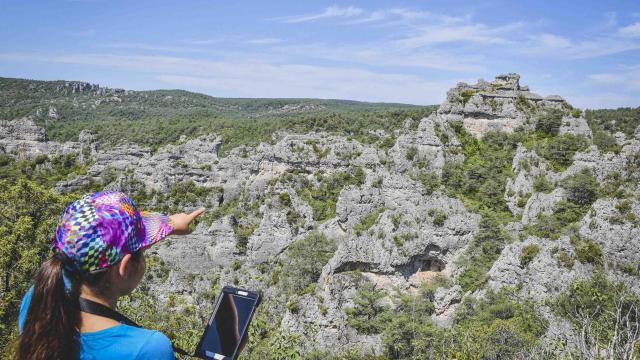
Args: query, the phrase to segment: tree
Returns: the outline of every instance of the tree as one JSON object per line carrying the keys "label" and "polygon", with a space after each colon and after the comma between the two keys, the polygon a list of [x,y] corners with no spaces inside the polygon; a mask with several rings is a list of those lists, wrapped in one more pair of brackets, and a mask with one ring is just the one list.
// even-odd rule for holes
{"label": "tree", "polygon": [[583,359],[637,359],[640,352],[638,345],[640,341],[640,298],[633,294],[621,283],[610,282],[603,273],[597,272],[592,278],[574,281],[570,286],[568,291],[557,298],[555,306],[557,312],[572,322],[579,334],[578,350]]}
{"label": "tree", "polygon": [[560,127],[562,123],[562,119],[563,115],[562,111],[554,109],[550,109],[538,117],[535,128],[539,131],[547,135],[557,135]]}
{"label": "tree", "polygon": [[[16,324],[19,305],[22,297],[28,288],[31,280],[42,261],[47,257],[58,219],[65,205],[71,201],[71,197],[60,195],[33,182],[25,180],[20,180],[14,185],[0,181],[0,241],[0,308],[0,343],[9,344],[15,339],[17,329]],[[8,349],[3,351],[12,351]]]}
{"label": "tree", "polygon": [[328,238],[323,234],[319,232],[311,232],[303,239],[297,241],[290,245],[287,251],[288,259],[283,269],[283,276],[282,285],[285,291],[299,294],[307,290],[307,287],[316,283],[320,277],[323,268],[336,251],[336,244],[334,240]]}
{"label": "tree", "polygon": [[598,195],[599,186],[597,181],[593,175],[590,169],[584,169],[579,172],[565,178],[561,185],[567,190],[568,200],[576,204],[584,206],[590,205],[597,199]]}
{"label": "tree", "polygon": [[359,289],[355,298],[353,307],[345,309],[348,319],[348,324],[359,332],[365,334],[375,334],[382,332],[381,323],[381,316],[387,308],[379,302],[386,295],[383,291],[376,289],[374,284],[368,281],[364,281]]}

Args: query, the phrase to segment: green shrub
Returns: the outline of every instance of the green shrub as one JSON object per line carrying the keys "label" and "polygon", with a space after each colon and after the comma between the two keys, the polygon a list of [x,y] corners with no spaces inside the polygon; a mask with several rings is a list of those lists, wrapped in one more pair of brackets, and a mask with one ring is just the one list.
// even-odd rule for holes
{"label": "green shrub", "polygon": [[448,216],[447,215],[443,210],[435,208],[429,209],[428,214],[428,215],[433,218],[433,224],[436,226],[443,226]]}
{"label": "green shrub", "polygon": [[548,135],[552,136],[557,135],[562,124],[563,113],[561,110],[551,109],[546,111],[542,114],[538,116],[535,127],[536,130]]}
{"label": "green shrub", "polygon": [[622,263],[624,264],[618,264],[617,266],[618,270],[619,270],[624,273],[631,276],[638,276],[640,273],[639,267],[637,265],[635,266],[630,264],[626,264]]}
{"label": "green shrub", "polygon": [[395,145],[396,139],[394,136],[390,135],[383,138],[379,141],[378,146],[381,149],[386,151],[390,149]]}
{"label": "green shrub", "polygon": [[397,231],[400,225],[401,216],[399,214],[393,213],[390,218],[391,221],[393,226],[393,231]]}
{"label": "green shrub", "polygon": [[517,134],[508,134],[501,132],[488,132],[482,139],[478,139],[467,132],[461,124],[453,123],[452,126],[462,144],[465,157],[464,162],[447,162],[443,168],[442,181],[449,195],[456,196],[460,198],[470,210],[476,211],[487,210],[499,213],[501,218],[510,219],[511,215],[504,198],[506,179],[511,176],[511,165],[519,139]]}
{"label": "green shrub", "polygon": [[539,192],[547,193],[551,192],[554,188],[553,184],[549,181],[547,180],[546,176],[543,175],[539,175],[534,179],[533,186],[534,191]]}
{"label": "green shrub", "polygon": [[621,150],[621,146],[617,144],[616,139],[611,135],[605,131],[598,130],[593,132],[593,142],[601,152],[608,152],[619,153]]}
{"label": "green shrub", "polygon": [[630,344],[634,339],[619,335],[638,332],[638,321],[637,314],[640,309],[640,298],[627,289],[624,284],[611,282],[602,272],[597,271],[590,279],[577,279],[570,284],[567,291],[556,298],[553,304],[555,311],[579,329],[588,326],[589,330],[585,337],[586,351],[594,354],[610,345],[615,335],[620,344]]}
{"label": "green shrub", "polygon": [[291,200],[289,193],[285,192],[283,192],[279,194],[278,198],[281,205],[285,207],[289,207],[292,205]]}
{"label": "green shrub", "polygon": [[576,235],[575,235],[570,238],[571,243],[574,247],[577,259],[582,263],[586,264],[603,265],[603,254],[601,249],[599,245],[590,239],[584,239]]}
{"label": "green shrub", "polygon": [[453,325],[448,328],[441,328],[434,325],[431,319],[433,305],[429,300],[419,295],[415,297],[405,297],[389,317],[389,322],[383,333],[383,343],[386,359],[422,359],[426,358],[441,359],[514,359],[538,343],[538,339],[544,334],[547,324],[536,312],[532,302],[519,302],[514,294],[503,290],[498,293],[489,291],[485,299],[479,301],[467,296],[457,309]]}
{"label": "green shrub", "polygon": [[535,103],[534,103],[526,98],[526,97],[522,95],[518,95],[516,99],[516,109],[525,113],[528,114],[535,112],[536,108],[536,107]]}
{"label": "green shrub", "polygon": [[236,239],[236,248],[237,252],[241,254],[245,254],[247,250],[248,241],[251,235],[256,231],[257,225],[252,224],[248,225],[243,225],[239,224],[235,226],[234,225],[233,229]]}
{"label": "green shrub", "polygon": [[412,146],[407,149],[405,156],[407,160],[412,161],[413,161],[415,157],[417,154],[418,150],[416,147]]}
{"label": "green shrub", "polygon": [[16,324],[20,300],[30,285],[32,279],[42,260],[50,256],[50,240],[53,235],[60,215],[67,203],[80,196],[71,194],[61,195],[34,182],[22,179],[13,184],[0,180],[0,225],[0,267],[3,281],[0,290],[0,341],[3,345],[2,354],[8,358],[12,358],[9,353],[4,353],[11,351],[11,347],[6,345],[12,344],[17,338],[17,328]]}
{"label": "green shrub", "polygon": [[574,265],[575,261],[575,258],[567,251],[563,249],[561,250],[557,250],[557,248],[554,254],[558,263],[558,264],[568,269],[572,269]]}
{"label": "green shrub", "polygon": [[540,249],[539,245],[535,244],[531,244],[522,248],[520,258],[520,264],[522,267],[526,267],[537,255],[539,253]]}
{"label": "green shrub", "polygon": [[584,151],[588,146],[589,142],[585,137],[581,135],[577,136],[570,133],[560,135],[544,139],[535,144],[535,150],[537,154],[551,163],[555,170],[559,171],[563,171],[572,164],[575,153],[580,151]]}
{"label": "green shrub", "polygon": [[473,96],[477,93],[478,93],[478,90],[472,89],[466,89],[460,92],[460,98],[463,105],[465,105],[470,99]]}
{"label": "green shrub", "polygon": [[395,244],[399,247],[403,246],[406,242],[410,241],[418,237],[417,233],[413,232],[403,232],[403,233],[395,235],[393,239]]}
{"label": "green shrub", "polygon": [[568,200],[578,205],[587,206],[592,204],[597,199],[599,191],[599,185],[597,180],[589,169],[584,169],[579,172],[572,175],[566,178],[561,182],[561,186],[567,191],[567,196]]}
{"label": "green shrub", "polygon": [[349,326],[355,329],[360,333],[365,334],[376,334],[381,332],[385,323],[383,314],[387,308],[379,302],[386,295],[382,290],[376,289],[374,284],[368,281],[362,280],[359,287],[356,295],[354,299],[354,306],[344,310],[347,317],[347,322]]}
{"label": "green shrub", "polygon": [[305,290],[309,290],[309,286],[315,284],[320,277],[322,269],[336,251],[336,244],[334,240],[329,239],[323,234],[319,232],[311,232],[304,238],[295,242],[289,246],[286,253],[287,257],[284,264],[280,278],[282,288],[286,293],[293,294],[302,294]]}
{"label": "green shrub", "polygon": [[359,223],[354,226],[354,230],[358,236],[362,233],[370,229],[377,221],[379,217],[385,210],[384,208],[380,208],[364,216],[360,223]]}
{"label": "green shrub", "polygon": [[318,185],[313,187],[307,180],[304,187],[298,189],[298,195],[310,205],[313,211],[313,216],[314,220],[321,222],[329,219],[335,217],[336,211],[336,203],[339,195],[343,188],[350,185],[360,185],[364,184],[366,177],[365,172],[360,167],[356,167],[350,172],[341,172],[333,174],[329,176],[320,176]]}
{"label": "green shrub", "polygon": [[439,177],[436,173],[426,172],[419,172],[411,175],[412,179],[421,183],[425,190],[427,195],[430,195],[440,187],[440,181]]}
{"label": "green shrub", "polygon": [[461,264],[464,270],[457,280],[464,291],[475,290],[481,287],[486,280],[486,274],[497,259],[502,251],[505,245],[511,241],[510,235],[501,227],[500,223],[495,215],[491,213],[483,213],[479,224],[479,228],[476,233],[467,251],[461,260]]}
{"label": "green shrub", "polygon": [[521,208],[525,207],[532,194],[528,193],[518,197],[516,205]]}
{"label": "green shrub", "polygon": [[540,212],[538,215],[535,223],[526,225],[524,229],[527,234],[542,238],[546,238],[556,240],[563,234],[568,232],[572,228],[573,224],[582,219],[588,210],[588,206],[582,206],[569,201],[561,200],[555,204],[552,215],[546,215]]}

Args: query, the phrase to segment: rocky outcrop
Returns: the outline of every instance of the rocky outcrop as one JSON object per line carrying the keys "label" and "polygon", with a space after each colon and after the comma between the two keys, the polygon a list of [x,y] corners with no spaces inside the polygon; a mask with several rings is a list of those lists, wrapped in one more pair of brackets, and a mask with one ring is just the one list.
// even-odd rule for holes
{"label": "rocky outcrop", "polygon": [[530,92],[528,86],[521,86],[519,82],[520,76],[516,74],[511,74],[498,75],[493,82],[488,82],[481,79],[476,84],[472,85],[461,83],[447,92],[447,97],[438,110],[437,114],[450,121],[463,121],[465,127],[468,131],[477,136],[482,136],[489,131],[502,131],[511,132],[520,127],[530,128],[532,124],[529,120],[532,114],[545,109],[560,109],[567,104],[564,99],[558,96],[551,96],[543,97],[537,94]]}
{"label": "rocky outcrop", "polygon": [[[33,159],[41,155],[52,156],[56,156],[82,152],[84,141],[59,143],[47,140],[44,128],[37,126],[32,117],[25,117],[25,118],[9,121],[0,121],[0,154],[4,153],[15,157],[20,160],[29,159]],[[86,137],[86,131],[83,137]]]}
{"label": "rocky outcrop", "polygon": [[[202,305],[195,293],[212,287],[202,276],[215,272],[214,285],[231,284],[264,290],[265,298],[273,299],[269,309],[281,316],[280,329],[300,334],[304,349],[346,350],[356,348],[377,354],[383,352],[381,335],[362,335],[348,325],[345,309],[352,306],[362,281],[369,281],[389,295],[380,301],[394,307],[393,296],[399,292],[418,294],[421,287],[442,278],[454,281],[464,270],[461,258],[477,233],[480,215],[466,209],[462,200],[452,197],[444,185],[423,183],[420,176],[439,178],[448,164],[466,160],[458,134],[462,126],[478,138],[493,130],[511,132],[518,128],[533,129],[535,117],[547,109],[559,109],[565,112],[559,132],[592,138],[592,132],[582,114],[573,110],[560,96],[539,96],[520,84],[518,74],[504,74],[489,82],[482,80],[473,85],[461,83],[447,93],[447,97],[437,112],[423,119],[408,120],[404,126],[392,132],[380,130],[370,132],[379,142],[363,143],[344,136],[324,133],[291,134],[284,132],[274,134],[271,142],[238,147],[223,156],[220,152],[224,139],[216,134],[181,140],[154,150],[130,143],[103,149],[90,132],[82,130],[77,142],[60,143],[47,141],[45,131],[30,118],[0,122],[0,152],[26,160],[44,154],[79,153],[79,160],[89,164],[86,174],[58,183],[57,191],[71,191],[90,184],[102,184],[111,189],[133,192],[142,189],[156,195],[148,204],[155,205],[160,194],[169,194],[176,184],[189,181],[207,193],[184,208],[185,212],[205,203],[215,215],[198,225],[193,233],[178,240],[170,239],[152,250],[166,261],[168,270],[165,280],[154,280],[151,286],[163,296],[173,293],[184,295],[188,301]],[[568,197],[561,185],[564,179],[588,167],[602,185],[616,179],[640,179],[640,128],[632,139],[618,133],[615,137],[621,148],[619,152],[601,152],[595,145],[574,155],[571,165],[561,171],[536,153],[536,148],[519,144],[511,163],[511,175],[506,181],[504,199],[514,218],[504,227],[516,240],[506,245],[488,272],[484,289],[466,293],[456,283],[433,290],[434,324],[450,327],[457,307],[467,296],[483,296],[488,289],[515,288],[519,297],[536,300],[540,314],[550,322],[544,342],[562,338],[575,345],[575,333],[570,323],[558,318],[543,302],[565,290],[572,280],[591,275],[595,265],[580,263],[569,235],[555,240],[541,239],[524,232],[542,214],[552,214],[556,204]],[[634,181],[627,181],[621,189],[628,193],[627,204],[612,198],[598,198],[571,235],[592,241],[602,249],[606,271],[640,294],[640,286],[629,270],[640,262],[637,189]],[[270,281],[288,260],[290,245],[306,237],[313,230],[336,242],[336,250],[322,269],[314,289],[287,299]],[[123,100],[122,92],[84,83],[61,84],[57,91],[85,96],[94,106]],[[323,218],[319,220],[312,196],[327,196],[315,193],[324,177],[357,173],[361,177],[357,183],[330,182],[332,198],[324,198]],[[268,110],[266,114],[315,110],[314,105],[286,105]],[[64,117],[52,104],[53,114],[43,107],[38,119]],[[522,253],[531,246],[539,249],[533,258],[523,261]]]}

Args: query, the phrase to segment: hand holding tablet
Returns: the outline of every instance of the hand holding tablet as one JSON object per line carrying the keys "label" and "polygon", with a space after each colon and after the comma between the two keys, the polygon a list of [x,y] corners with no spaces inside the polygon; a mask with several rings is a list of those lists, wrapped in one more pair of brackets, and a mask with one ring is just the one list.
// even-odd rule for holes
{"label": "hand holding tablet", "polygon": [[204,359],[227,360],[236,359],[240,351],[241,344],[246,337],[248,326],[256,309],[260,302],[260,295],[254,292],[225,286],[218,297],[214,312],[196,348],[194,356]]}

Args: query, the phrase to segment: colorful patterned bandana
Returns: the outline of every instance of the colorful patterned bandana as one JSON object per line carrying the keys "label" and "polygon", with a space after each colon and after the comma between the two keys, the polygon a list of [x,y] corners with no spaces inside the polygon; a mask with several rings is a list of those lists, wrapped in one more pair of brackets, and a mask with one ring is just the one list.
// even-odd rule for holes
{"label": "colorful patterned bandana", "polygon": [[157,242],[168,235],[172,230],[167,216],[159,213],[140,212],[131,199],[121,192],[97,192],[86,195],[82,198],[73,202],[66,207],[56,230],[55,240],[53,245],[54,251],[60,251],[73,261],[74,269],[87,272],[96,272],[107,268],[117,262],[127,254],[134,253]]}

